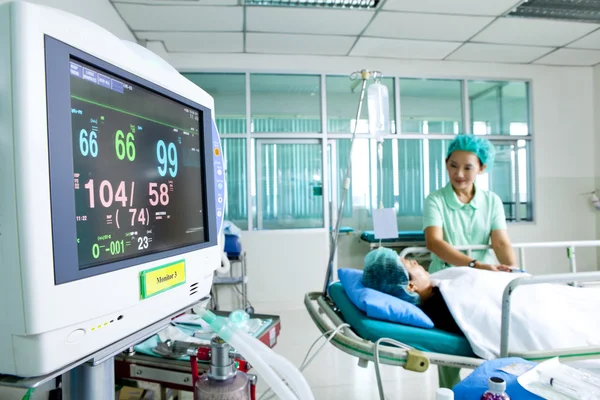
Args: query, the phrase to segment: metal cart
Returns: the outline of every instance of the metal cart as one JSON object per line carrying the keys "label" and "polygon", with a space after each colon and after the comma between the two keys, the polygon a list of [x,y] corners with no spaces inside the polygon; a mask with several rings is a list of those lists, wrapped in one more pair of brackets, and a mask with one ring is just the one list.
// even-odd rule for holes
{"label": "metal cart", "polygon": [[[139,388],[153,393],[153,399],[166,400],[171,397],[169,392],[178,391],[189,392],[193,391],[190,361],[175,360],[138,354],[133,351],[121,353],[115,357],[115,384],[130,388]],[[256,338],[272,349],[275,345],[281,329],[280,316],[257,314],[253,317],[264,319],[270,319],[271,323],[264,327]],[[199,361],[199,369],[202,373],[207,370],[208,365],[207,361]],[[225,316],[228,314],[217,311],[218,315]]]}
{"label": "metal cart", "polygon": [[[248,284],[246,257],[246,252],[242,250],[241,242],[238,236],[226,234],[224,250],[230,263],[231,267],[229,272],[230,276],[219,276],[215,273],[213,280],[213,285],[211,291],[211,308],[216,311],[219,311],[218,290],[218,286],[233,286],[236,291],[242,296],[242,308],[249,314],[254,314],[254,308],[248,300],[247,292],[247,282]],[[234,275],[235,265],[240,263],[240,275]],[[238,286],[241,286],[241,291]]]}

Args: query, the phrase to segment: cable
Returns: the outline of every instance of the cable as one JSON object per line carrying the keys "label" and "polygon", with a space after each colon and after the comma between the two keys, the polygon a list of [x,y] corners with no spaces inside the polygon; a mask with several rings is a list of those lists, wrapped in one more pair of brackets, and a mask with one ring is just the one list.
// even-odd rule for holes
{"label": "cable", "polygon": [[[320,335],[313,343],[308,350],[304,359],[300,365],[299,370],[303,371],[321,351],[326,344],[330,342],[333,338],[342,328],[346,327],[350,327],[350,325],[344,323],[339,326],[335,329],[330,330]],[[312,350],[319,341],[322,338],[328,334],[332,334],[319,348],[316,353],[312,356],[310,360],[306,361]],[[262,398],[266,396],[271,390],[270,387],[266,392],[262,394],[258,400],[262,400]],[[264,399],[267,400],[273,398],[274,394]]]}
{"label": "cable", "polygon": [[375,368],[376,375],[379,394],[380,400],[385,400],[385,399],[379,366],[380,362],[379,361],[379,344],[384,342],[395,345],[400,348],[407,350],[413,350],[413,348],[409,346],[395,340],[386,338],[380,338],[375,344],[374,348]]}
{"label": "cable", "polygon": [[[299,368],[301,372],[307,367],[308,367],[313,360],[320,352],[326,344],[330,343],[334,336],[339,333],[340,330],[345,327],[350,327],[350,325],[346,323],[342,323],[334,329],[325,332],[318,337],[313,343],[310,347],[306,355]],[[314,347],[319,341],[320,339],[329,334],[331,334],[327,339],[310,359],[308,359],[310,353]],[[266,392],[262,394],[258,400],[261,400],[271,391],[270,387]],[[273,394],[268,397],[264,400],[268,400],[272,399],[275,394]]]}
{"label": "cable", "polygon": [[35,389],[36,388],[30,388],[26,393],[22,399],[23,400],[29,400]]}

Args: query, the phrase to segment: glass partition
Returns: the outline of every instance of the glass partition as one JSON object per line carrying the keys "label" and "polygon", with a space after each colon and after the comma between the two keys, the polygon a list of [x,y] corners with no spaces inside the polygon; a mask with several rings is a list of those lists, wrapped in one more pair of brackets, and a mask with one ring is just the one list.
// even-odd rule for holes
{"label": "glass partition", "polygon": [[242,133],[246,133],[246,97],[245,74],[236,74],[194,73],[185,73],[184,76],[204,90],[213,97],[215,105],[215,117],[218,130],[220,134]]}
{"label": "glass partition", "polygon": [[461,80],[420,79],[402,78],[400,82],[400,108],[402,133],[423,133],[454,134],[463,133],[462,89]]}
{"label": "glass partition", "polygon": [[250,75],[252,132],[259,133],[283,133],[322,132],[321,117],[321,100],[320,75],[252,74]]}

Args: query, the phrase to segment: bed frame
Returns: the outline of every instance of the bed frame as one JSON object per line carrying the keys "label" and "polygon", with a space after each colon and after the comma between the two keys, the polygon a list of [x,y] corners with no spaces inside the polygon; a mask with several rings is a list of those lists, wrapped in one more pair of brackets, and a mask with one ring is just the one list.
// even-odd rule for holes
{"label": "bed frame", "polygon": [[[556,357],[570,361],[600,358],[600,345],[581,348],[556,349],[518,354],[508,352],[510,319],[511,294],[520,286],[545,283],[566,283],[574,285],[581,285],[593,282],[600,282],[600,272],[589,272],[577,273],[576,256],[576,248],[591,247],[600,247],[600,241],[566,241],[562,242],[526,243],[511,245],[518,253],[521,269],[525,270],[525,250],[532,248],[565,248],[571,273],[534,276],[523,276],[512,281],[504,290],[501,329],[501,358],[513,356],[537,362]],[[483,359],[419,351],[411,348],[409,343],[403,343],[404,347],[379,346],[356,335],[351,328],[344,327],[331,339],[331,343],[340,350],[359,359],[359,365],[367,367],[368,361],[377,361],[383,364],[401,366],[406,369],[418,372],[425,372],[430,364],[473,369],[484,363]],[[305,306],[315,324],[322,333],[330,332],[346,322],[334,303],[327,293],[311,292],[305,295]],[[421,247],[410,247],[401,251],[400,257],[429,253],[428,249]],[[469,254],[474,250],[489,250],[492,246],[482,245],[473,246],[457,246],[456,248]]]}

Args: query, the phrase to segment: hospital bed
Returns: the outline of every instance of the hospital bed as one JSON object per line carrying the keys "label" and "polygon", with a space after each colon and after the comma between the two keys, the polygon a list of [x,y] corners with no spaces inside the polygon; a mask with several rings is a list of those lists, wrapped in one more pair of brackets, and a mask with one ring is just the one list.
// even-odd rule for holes
{"label": "hospital bed", "polygon": [[[475,369],[485,361],[474,354],[466,338],[436,329],[426,329],[378,320],[369,318],[350,301],[340,282],[333,282],[328,288],[327,293],[311,292],[305,295],[305,305],[313,321],[322,333],[340,331],[330,341],[336,348],[359,359],[359,365],[366,366],[369,361],[375,361],[377,374],[380,363],[401,367],[418,372],[425,372],[430,364]],[[600,272],[591,272],[577,273],[576,256],[576,248],[600,247],[600,241],[574,241],[572,242],[556,242],[512,244],[519,257],[521,269],[525,269],[525,253],[527,249],[538,248],[565,248],[571,273],[537,276],[524,276],[513,280],[504,292],[502,314],[501,357],[513,356],[537,362],[558,356],[569,361],[600,358],[600,346],[593,346],[582,348],[552,349],[521,354],[513,354],[508,352],[511,296],[518,287],[541,283],[559,283],[582,284],[592,282],[600,282]],[[403,250],[399,256],[406,257],[412,254],[423,254],[429,251],[424,247],[411,247]],[[472,251],[490,249],[492,246],[456,246],[468,254]],[[385,342],[393,344],[398,347],[387,346],[380,347]]]}
{"label": "hospital bed", "polygon": [[[360,236],[361,240],[369,244],[369,249],[372,250],[381,247],[390,248],[399,251],[404,251],[409,248],[421,247],[425,247],[425,236],[423,231],[398,231],[398,237],[390,239],[377,239],[375,236],[375,231],[363,231]],[[423,266],[427,267],[431,261],[428,253],[416,252],[413,254],[407,254],[407,256],[417,261]]]}
{"label": "hospital bed", "polygon": [[425,236],[423,231],[398,231],[398,237],[393,239],[376,239],[374,231],[363,231],[360,236],[361,239],[369,244],[370,249],[374,249],[379,247],[398,248],[418,247],[425,246]]}

